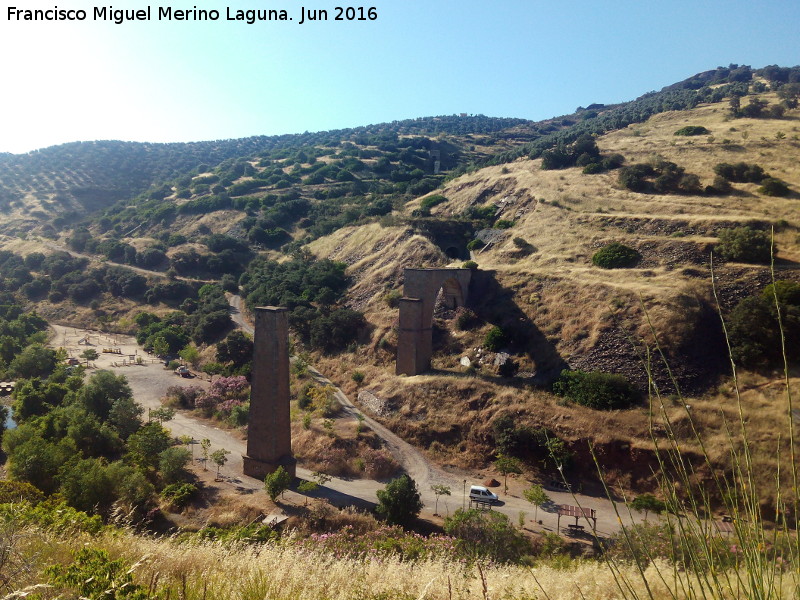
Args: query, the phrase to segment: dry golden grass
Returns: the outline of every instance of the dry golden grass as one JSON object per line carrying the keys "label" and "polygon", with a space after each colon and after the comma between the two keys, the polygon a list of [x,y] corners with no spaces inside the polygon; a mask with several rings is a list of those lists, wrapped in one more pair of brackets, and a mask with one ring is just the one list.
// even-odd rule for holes
{"label": "dry golden grass", "polygon": [[[195,600],[337,600],[393,598],[399,600],[427,599],[442,600],[486,598],[571,600],[575,598],[590,600],[612,600],[637,597],[658,600],[679,597],[692,575],[660,564],[661,576],[652,565],[643,574],[649,585],[649,593],[634,567],[622,566],[616,576],[603,562],[588,561],[553,564],[542,563],[529,567],[487,565],[481,568],[445,561],[404,562],[391,558],[364,561],[343,559],[298,548],[290,543],[271,543],[255,547],[239,547],[215,543],[180,543],[167,539],[146,538],[123,533],[93,539],[82,536],[41,544],[49,564],[69,562],[69,554],[86,544],[106,549],[113,558],[123,558],[132,565],[135,580],[148,589],[159,589],[165,596]],[[790,574],[780,584],[784,587],[775,597],[790,599],[797,579]],[[716,600],[746,597],[746,589],[734,589],[723,596],[713,595]],[[620,592],[619,581],[627,581],[625,594]],[[20,582],[20,588],[38,581]]]}

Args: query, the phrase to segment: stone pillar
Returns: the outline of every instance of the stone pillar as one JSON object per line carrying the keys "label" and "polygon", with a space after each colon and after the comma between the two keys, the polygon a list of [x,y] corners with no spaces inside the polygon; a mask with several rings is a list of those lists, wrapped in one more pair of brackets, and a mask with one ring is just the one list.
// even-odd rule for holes
{"label": "stone pillar", "polygon": [[261,479],[282,465],[294,479],[296,472],[296,463],[291,451],[288,322],[288,309],[276,307],[260,307],[255,309],[255,328],[247,450],[247,454],[243,456],[243,471],[245,475]]}
{"label": "stone pillar", "polygon": [[431,328],[429,324],[426,329],[424,321],[424,301],[417,298],[401,298],[399,306],[399,323],[396,374],[415,375],[425,372],[429,367],[432,353]]}

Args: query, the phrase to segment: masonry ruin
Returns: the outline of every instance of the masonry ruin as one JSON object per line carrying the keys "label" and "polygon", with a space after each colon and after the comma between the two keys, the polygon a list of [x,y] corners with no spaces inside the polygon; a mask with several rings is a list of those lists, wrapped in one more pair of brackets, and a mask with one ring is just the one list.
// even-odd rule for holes
{"label": "masonry ruin", "polygon": [[445,304],[451,308],[464,306],[468,298],[468,291],[473,271],[469,269],[417,269],[405,268],[404,273],[404,296],[400,300],[398,341],[396,367],[396,374],[416,375],[429,370],[432,353],[432,331],[433,315],[438,294],[442,290]]}
{"label": "masonry ruin", "polygon": [[255,309],[255,329],[247,449],[247,454],[243,456],[243,474],[261,479],[281,466],[294,478],[296,474],[296,461],[291,451],[289,361],[288,320],[288,309],[280,307],[260,307]]}

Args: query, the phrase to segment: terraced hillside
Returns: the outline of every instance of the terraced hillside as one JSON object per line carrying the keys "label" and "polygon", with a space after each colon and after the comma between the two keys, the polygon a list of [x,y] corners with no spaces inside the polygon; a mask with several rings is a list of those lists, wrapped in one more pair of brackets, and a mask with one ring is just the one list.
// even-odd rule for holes
{"label": "terraced hillside", "polygon": [[[787,111],[782,118],[731,118],[728,101],[665,113],[595,139],[601,156],[624,155],[625,165],[674,163],[692,177],[692,191],[633,191],[620,182],[624,168],[584,175],[584,167],[542,170],[542,159],[520,159],[455,178],[438,191],[434,207],[423,197],[405,205],[406,228],[350,227],[313,242],[308,248],[317,256],[346,262],[355,281],[353,303],[363,309],[373,327],[369,345],[328,365],[346,386],[349,370],[364,371],[370,393],[378,399],[387,423],[445,461],[480,463],[498,444],[498,418],[510,414],[517,426],[546,427],[566,442],[582,463],[589,460],[585,440],[592,440],[620,481],[647,486],[649,436],[646,403],[633,410],[604,413],[567,403],[541,389],[565,367],[625,374],[643,390],[647,389],[646,355],[650,352],[654,378],[670,401],[666,412],[688,426],[683,403],[690,403],[699,427],[722,441],[721,419],[732,406],[726,376],[729,364],[711,283],[711,256],[723,231],[745,226],[764,233],[775,227],[775,277],[800,281],[797,268],[800,185],[798,110]],[[482,241],[472,245],[471,257],[484,274],[471,302],[477,325],[461,328],[458,314],[442,309],[435,320],[433,375],[404,378],[391,373],[398,312],[389,307],[401,289],[400,268],[463,263],[447,257],[448,245],[430,233],[444,223]],[[720,307],[727,319],[742,299],[758,294],[772,281],[768,265],[736,260],[716,251],[713,262]],[[771,448],[777,441],[769,434],[781,414],[771,402],[770,368],[761,363],[745,397],[751,408],[763,412],[752,422]],[[760,183],[734,182],[721,193],[711,188],[721,184],[714,167],[742,162],[759,165],[765,173],[788,184],[787,196],[766,196]],[[604,269],[592,264],[593,254],[614,241],[635,249],[642,256],[632,268]],[[506,332],[505,350],[516,364],[516,377],[503,377],[483,339],[493,325]],[[408,251],[393,240],[412,237],[421,233],[431,245],[425,255]],[[687,400],[680,400],[656,351],[656,337]],[[706,127],[708,134],[688,137],[674,134],[688,125]],[[476,228],[475,213],[490,215]],[[771,104],[779,100],[772,94],[761,95]]]}

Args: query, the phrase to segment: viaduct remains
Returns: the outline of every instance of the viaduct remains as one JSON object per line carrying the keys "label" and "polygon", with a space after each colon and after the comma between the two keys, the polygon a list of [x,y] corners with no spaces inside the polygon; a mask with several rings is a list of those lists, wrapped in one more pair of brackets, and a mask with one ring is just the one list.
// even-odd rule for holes
{"label": "viaduct remains", "polygon": [[261,479],[281,466],[294,478],[296,474],[296,462],[291,451],[289,365],[288,322],[288,308],[260,307],[255,309],[255,329],[247,451],[243,458],[243,471],[245,475]]}
{"label": "viaduct remains", "polygon": [[432,355],[432,326],[434,310],[439,290],[443,291],[444,301],[449,308],[464,306],[468,298],[468,291],[473,271],[469,269],[417,269],[405,268],[404,273],[404,297],[400,299],[399,312],[399,325],[396,370],[396,374],[415,375],[422,373],[429,369]]}

